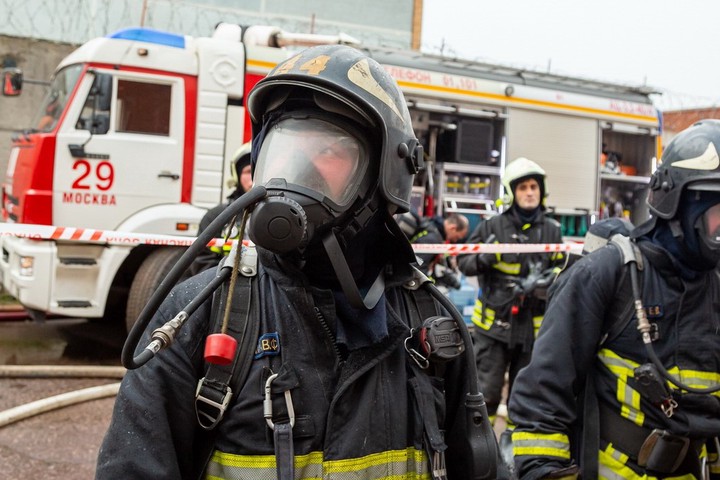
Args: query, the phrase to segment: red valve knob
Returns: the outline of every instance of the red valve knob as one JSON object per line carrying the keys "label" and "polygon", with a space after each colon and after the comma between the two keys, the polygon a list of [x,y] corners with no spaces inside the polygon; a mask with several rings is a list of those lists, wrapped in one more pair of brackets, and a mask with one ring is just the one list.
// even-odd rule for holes
{"label": "red valve knob", "polygon": [[207,362],[218,365],[229,365],[234,359],[237,346],[237,342],[232,336],[225,334],[212,334],[207,337],[204,352],[204,357]]}

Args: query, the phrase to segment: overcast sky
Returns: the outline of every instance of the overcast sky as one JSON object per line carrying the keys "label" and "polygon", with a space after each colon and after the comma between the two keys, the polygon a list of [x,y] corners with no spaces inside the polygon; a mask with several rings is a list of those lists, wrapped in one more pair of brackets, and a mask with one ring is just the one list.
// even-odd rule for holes
{"label": "overcast sky", "polygon": [[424,0],[423,11],[422,50],[427,52],[444,54],[517,67],[632,85],[648,85],[665,92],[655,103],[664,110],[720,105],[720,1],[712,0]]}

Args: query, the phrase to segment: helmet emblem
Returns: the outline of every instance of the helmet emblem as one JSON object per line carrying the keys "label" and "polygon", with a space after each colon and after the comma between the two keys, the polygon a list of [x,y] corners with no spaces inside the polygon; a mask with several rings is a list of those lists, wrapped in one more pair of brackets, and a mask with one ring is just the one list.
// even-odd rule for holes
{"label": "helmet emblem", "polygon": [[367,59],[362,59],[352,66],[348,72],[348,79],[353,83],[377,98],[384,103],[404,122],[403,116],[400,113],[395,103],[388,93],[386,92],[372,76]]}
{"label": "helmet emblem", "polygon": [[673,167],[697,170],[714,170],[720,167],[720,158],[713,143],[709,142],[707,149],[699,156],[694,158],[673,162]]}

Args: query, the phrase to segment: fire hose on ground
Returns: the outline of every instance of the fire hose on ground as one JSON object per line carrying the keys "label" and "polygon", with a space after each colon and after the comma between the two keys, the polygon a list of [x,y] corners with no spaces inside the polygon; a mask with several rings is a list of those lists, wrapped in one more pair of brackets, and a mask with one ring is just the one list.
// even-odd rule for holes
{"label": "fire hose on ground", "polygon": [[[119,390],[120,382],[86,388],[48,397],[0,412],[0,428],[27,418],[61,408],[89,401],[115,396]],[[0,369],[0,378],[122,378],[126,371],[123,367],[107,366],[14,366],[2,365]]]}

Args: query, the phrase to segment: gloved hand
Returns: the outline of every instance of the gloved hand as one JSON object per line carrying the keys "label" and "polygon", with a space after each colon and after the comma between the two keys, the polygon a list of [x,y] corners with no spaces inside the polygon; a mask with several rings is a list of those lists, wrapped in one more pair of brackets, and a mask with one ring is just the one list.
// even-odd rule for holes
{"label": "gloved hand", "polygon": [[497,255],[493,253],[485,253],[483,254],[478,254],[476,258],[477,258],[477,267],[480,272],[498,263]]}
{"label": "gloved hand", "polygon": [[432,276],[438,284],[444,285],[452,289],[461,289],[461,283],[459,279],[459,275],[454,271],[447,267],[441,264],[436,264],[433,269]]}
{"label": "gloved hand", "polygon": [[560,271],[556,268],[550,268],[543,271],[538,271],[539,265],[535,268],[531,267],[529,275],[521,282],[521,288],[525,295],[532,295],[543,300],[547,298],[547,291],[550,286],[557,277]]}

